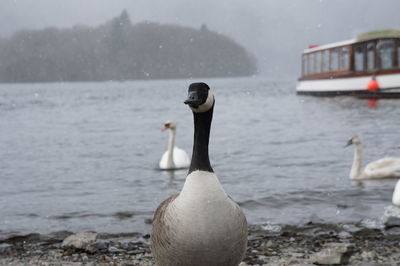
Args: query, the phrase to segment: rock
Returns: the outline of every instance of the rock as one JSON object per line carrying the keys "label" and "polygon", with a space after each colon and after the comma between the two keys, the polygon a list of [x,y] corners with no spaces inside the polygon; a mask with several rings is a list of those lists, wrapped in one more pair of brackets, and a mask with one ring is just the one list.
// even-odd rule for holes
{"label": "rock", "polygon": [[357,231],[353,233],[353,236],[358,237],[366,238],[371,237],[379,237],[383,234],[382,233],[379,229],[361,228],[363,229]]}
{"label": "rock", "polygon": [[264,249],[275,248],[277,245],[271,240],[266,240],[268,241],[263,241],[260,246],[261,249],[266,250]]}
{"label": "rock", "polygon": [[326,245],[325,245],[322,250],[318,252],[311,255],[310,258],[310,262],[318,264],[324,264],[322,265],[333,264],[347,264],[351,255],[352,255],[353,251],[353,247],[351,244],[341,243],[330,243]]}
{"label": "rock", "polygon": [[343,231],[341,231],[338,235],[338,237],[342,239],[351,238],[352,236],[349,232]]}
{"label": "rock", "polygon": [[108,248],[108,252],[113,253],[122,253],[124,250],[118,248],[113,246],[111,246]]}
{"label": "rock", "polygon": [[394,217],[392,216],[388,218],[384,225],[385,225],[385,230],[387,230],[394,227],[400,227],[400,218],[398,217]]}
{"label": "rock", "polygon": [[62,255],[62,251],[56,250],[51,250],[48,252],[48,256],[51,257],[53,257],[55,259],[59,259],[61,258],[63,254]]}
{"label": "rock", "polygon": [[107,243],[103,241],[97,241],[97,249],[100,250],[107,250],[108,248],[108,243]]}
{"label": "rock", "polygon": [[80,250],[84,250],[91,253],[95,252],[97,249],[96,243],[97,233],[89,232],[82,232],[77,234],[71,235],[64,239],[61,246],[65,249],[71,248]]}
{"label": "rock", "polygon": [[361,256],[364,261],[370,261],[374,259],[376,255],[376,253],[374,251],[370,250],[364,250],[361,252]]}
{"label": "rock", "polygon": [[400,227],[393,227],[391,228],[386,230],[386,238],[389,239],[399,239],[400,231]]}

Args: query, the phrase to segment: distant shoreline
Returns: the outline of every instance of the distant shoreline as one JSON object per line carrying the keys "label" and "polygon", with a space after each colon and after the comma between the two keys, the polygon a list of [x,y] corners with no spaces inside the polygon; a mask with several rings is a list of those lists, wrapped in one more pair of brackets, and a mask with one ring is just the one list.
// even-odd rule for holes
{"label": "distant shoreline", "polygon": [[[261,264],[276,265],[295,265],[332,263],[338,261],[343,264],[353,264],[394,265],[400,261],[400,218],[392,218],[386,224],[385,229],[372,229],[364,228],[357,224],[316,224],[310,223],[299,226],[283,226],[279,232],[267,230],[261,226],[255,225],[249,227],[249,241],[247,253],[242,265],[257,265]],[[90,251],[86,250],[68,249],[61,247],[62,239],[72,233],[69,232],[60,232],[51,236],[32,235],[13,237],[0,240],[0,265],[19,265],[23,264],[34,265],[41,264],[62,265],[142,265],[154,265],[149,246],[149,235],[142,235],[138,233],[114,235],[99,234],[94,249]]]}

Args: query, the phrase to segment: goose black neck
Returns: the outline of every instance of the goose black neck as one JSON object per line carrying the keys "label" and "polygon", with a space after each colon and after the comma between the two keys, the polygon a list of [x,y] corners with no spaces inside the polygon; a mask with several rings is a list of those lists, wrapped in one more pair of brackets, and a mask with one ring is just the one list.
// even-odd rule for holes
{"label": "goose black neck", "polygon": [[189,174],[196,170],[200,170],[204,171],[213,172],[209,159],[209,155],[208,150],[210,131],[213,113],[214,104],[211,109],[205,112],[199,113],[193,112],[194,120],[194,139],[193,150],[190,168],[189,169]]}

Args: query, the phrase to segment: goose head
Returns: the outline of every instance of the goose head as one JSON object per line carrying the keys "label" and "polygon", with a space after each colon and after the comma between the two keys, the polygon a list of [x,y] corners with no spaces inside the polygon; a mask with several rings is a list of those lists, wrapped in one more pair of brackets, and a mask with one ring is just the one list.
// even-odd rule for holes
{"label": "goose head", "polygon": [[362,141],[360,137],[357,135],[353,135],[348,141],[346,145],[344,146],[347,147],[353,144],[357,146],[358,146],[362,145]]}
{"label": "goose head", "polygon": [[163,126],[162,131],[165,131],[169,129],[172,130],[176,130],[176,123],[174,121],[170,120],[166,121],[164,124],[164,128]]}
{"label": "goose head", "polygon": [[193,83],[189,86],[188,93],[188,97],[185,101],[184,103],[188,105],[190,105],[189,106],[193,112],[198,113],[206,112],[212,108],[214,104],[214,97],[210,90],[209,86],[206,84],[201,82],[199,83]]}

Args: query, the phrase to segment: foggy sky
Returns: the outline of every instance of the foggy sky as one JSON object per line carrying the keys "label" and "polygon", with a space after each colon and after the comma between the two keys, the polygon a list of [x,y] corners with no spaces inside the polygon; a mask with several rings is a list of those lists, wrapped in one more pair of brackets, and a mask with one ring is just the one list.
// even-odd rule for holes
{"label": "foggy sky", "polygon": [[210,30],[216,31],[229,36],[241,44],[258,59],[263,73],[275,72],[288,73],[297,73],[299,69],[301,51],[310,44],[320,44],[349,39],[362,32],[379,29],[394,28],[400,28],[400,0],[204,0],[200,1],[190,0],[0,0],[0,36],[7,36],[20,29],[38,29],[51,26],[62,27],[69,27],[76,24],[93,25],[98,25],[120,14],[124,7],[129,13],[133,23],[145,20],[164,23],[171,23],[199,28],[202,24],[206,24]]}

